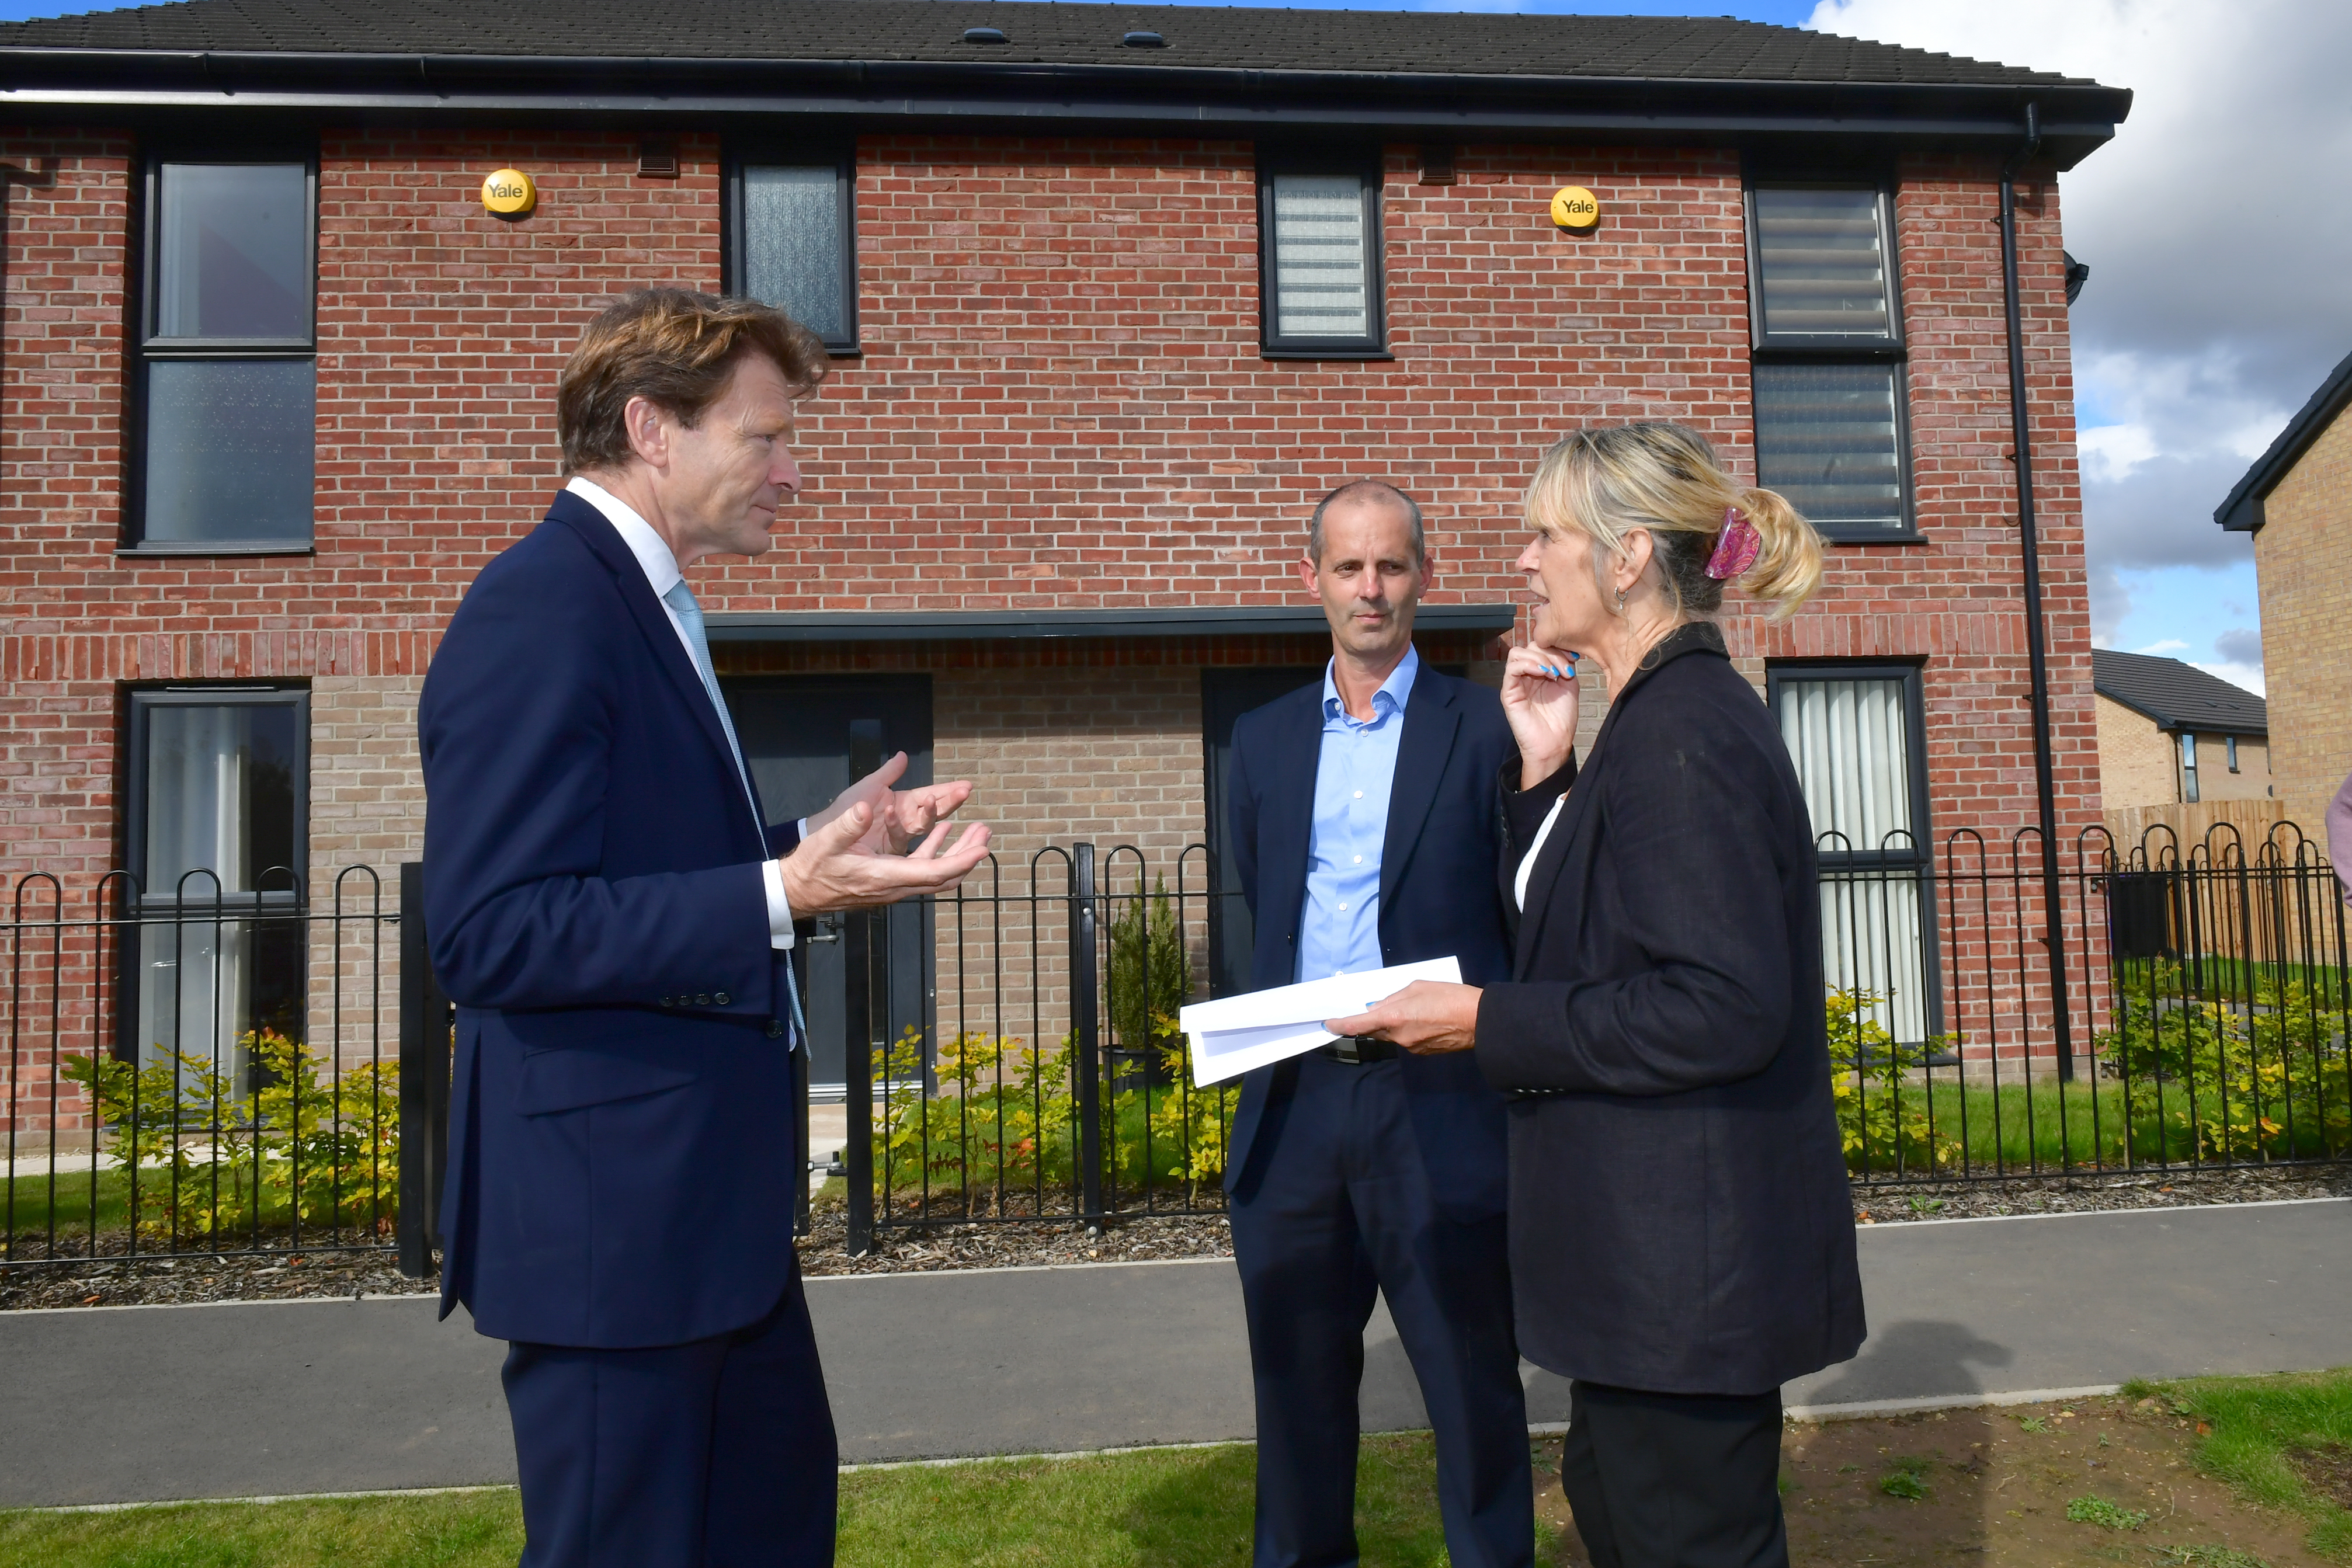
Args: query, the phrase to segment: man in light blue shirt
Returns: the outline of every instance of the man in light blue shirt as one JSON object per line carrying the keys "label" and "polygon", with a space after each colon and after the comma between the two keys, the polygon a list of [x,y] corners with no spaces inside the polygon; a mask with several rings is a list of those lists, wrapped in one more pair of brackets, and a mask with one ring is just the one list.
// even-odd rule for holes
{"label": "man in light blue shirt", "polygon": [[1379,934],[1381,857],[1404,714],[1420,666],[1419,655],[1407,642],[1402,658],[1371,695],[1370,717],[1356,717],[1339,693],[1336,653],[1324,676],[1321,737],[1306,889],[1299,932],[1297,981],[1382,967]]}
{"label": "man in light blue shirt", "polygon": [[[1357,1561],[1353,1512],[1363,1333],[1376,1298],[1384,1298],[1420,1383],[1436,1439],[1439,1500],[1454,1568],[1526,1568],[1533,1554],[1529,1459],[1507,1271],[1504,1105],[1467,1054],[1409,1058],[1383,1040],[1346,1040],[1246,1075],[1234,1121],[1225,1185],[1251,1340],[1258,1439],[1255,1568],[1346,1568]],[[1508,978],[1509,958],[1499,880],[1499,773],[1518,756],[1496,692],[1423,664],[1411,643],[1414,609],[1433,580],[1418,507],[1394,486],[1364,480],[1338,488],[1316,509],[1300,580],[1321,600],[1333,637],[1325,678],[1242,716],[1234,727],[1229,787],[1234,865],[1255,919],[1252,980],[1259,988],[1453,956],[1472,985]]]}

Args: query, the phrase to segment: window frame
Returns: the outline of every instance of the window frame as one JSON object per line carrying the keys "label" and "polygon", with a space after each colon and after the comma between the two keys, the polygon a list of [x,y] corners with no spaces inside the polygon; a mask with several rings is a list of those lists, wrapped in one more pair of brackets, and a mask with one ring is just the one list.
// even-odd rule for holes
{"label": "window frame", "polygon": [[1892,680],[1901,682],[1916,851],[1910,853],[1883,849],[1824,851],[1816,833],[1817,883],[1822,873],[1911,871],[1917,878],[1920,900],[1921,969],[1925,989],[1925,1020],[1931,1039],[1943,1031],[1940,956],[1940,914],[1927,750],[1924,693],[1924,659],[1805,657],[1766,661],[1766,703],[1776,734],[1780,728],[1780,695],[1783,685],[1794,682],[1831,680]]}
{"label": "window frame", "polygon": [[[1259,147],[1256,159],[1261,358],[1276,360],[1324,361],[1385,361],[1394,359],[1389,337],[1385,294],[1384,196],[1385,163],[1381,150]],[[1367,334],[1356,339],[1285,337],[1278,329],[1277,291],[1278,266],[1274,204],[1275,180],[1278,175],[1347,175],[1360,180],[1366,234]]]}
{"label": "window frame", "polygon": [[[310,555],[316,553],[316,370],[319,355],[320,161],[315,144],[233,141],[192,149],[179,146],[146,149],[135,189],[131,229],[138,252],[135,261],[137,287],[129,299],[128,366],[123,418],[124,501],[118,556],[205,557]],[[313,506],[309,537],[299,541],[289,538],[151,540],[145,537],[148,494],[147,451],[152,366],[159,362],[265,362],[303,361],[313,366]],[[163,168],[172,165],[299,165],[303,168],[310,220],[304,230],[305,267],[310,281],[308,335],[302,338],[160,338],[154,330],[160,310],[161,188]]]}
{"label": "window frame", "polygon": [[[293,768],[295,886],[288,889],[263,889],[257,894],[264,908],[301,908],[307,902],[310,783],[312,744],[309,685],[280,681],[265,683],[224,683],[216,685],[180,683],[161,686],[135,686],[125,689],[123,764],[120,789],[127,901],[134,911],[172,911],[183,905],[177,892],[160,893],[143,885],[148,825],[147,783],[149,737],[145,716],[160,706],[289,706],[295,710],[298,756]],[[257,893],[248,892],[229,895],[242,901],[256,898]]]}
{"label": "window frame", "polygon": [[[1750,167],[1743,171],[1742,204],[1748,277],[1751,373],[1748,402],[1751,441],[1760,480],[1763,459],[1762,423],[1752,369],[1759,364],[1814,365],[1885,364],[1891,367],[1895,454],[1901,496],[1899,526],[1885,529],[1814,521],[1822,537],[1835,544],[1924,544],[1918,526],[1908,392],[1908,354],[1895,210],[1895,179],[1890,169],[1780,169]],[[1762,190],[1873,190],[1878,219],[1889,330],[1880,338],[1767,331],[1764,309],[1764,271],[1757,195]]]}
{"label": "window frame", "polygon": [[2234,733],[2224,736],[2227,771],[2232,774],[2241,773],[2241,768],[2238,747],[2238,736]]}
{"label": "window frame", "polygon": [[2197,754],[2198,731],[2184,730],[2179,733],[2177,748],[2180,782],[2181,803],[2189,804],[2200,803],[2200,776]]}
{"label": "window frame", "polygon": [[841,335],[818,334],[831,358],[855,359],[862,356],[856,224],[856,157],[854,138],[823,135],[807,141],[754,140],[729,143],[722,152],[721,206],[721,292],[729,297],[746,297],[746,246],[743,176],[747,166],[814,167],[830,163],[835,170],[837,201],[842,217],[841,236],[842,316],[847,329]]}

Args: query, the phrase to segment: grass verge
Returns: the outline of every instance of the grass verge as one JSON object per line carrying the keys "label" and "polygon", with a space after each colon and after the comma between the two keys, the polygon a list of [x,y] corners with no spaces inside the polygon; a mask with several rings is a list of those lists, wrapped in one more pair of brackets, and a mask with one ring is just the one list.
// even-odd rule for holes
{"label": "grass verge", "polygon": [[2311,1527],[2306,1544],[2315,1555],[2352,1564],[2352,1368],[2324,1373],[2128,1384],[2122,1391],[2126,1398],[2151,1400],[2196,1423],[2200,1440],[2194,1455],[2198,1467],[2252,1502],[2300,1515]]}
{"label": "grass verge", "polygon": [[[853,1472],[843,1477],[839,1563],[845,1568],[948,1563],[986,1568],[1049,1563],[1058,1568],[1238,1568],[1247,1563],[1255,1449],[1237,1445],[1213,1448],[1144,1451],[1072,1459],[1013,1460]],[[257,1504],[205,1504],[92,1514],[0,1513],[0,1568],[488,1568],[511,1565],[523,1542],[518,1498],[509,1490],[488,1492]],[[1358,1528],[1366,1568],[1437,1568],[1446,1561],[1436,1504],[1432,1440],[1424,1434],[1365,1438],[1360,1457]],[[1539,1525],[1543,1557],[1549,1561],[1549,1531]]]}

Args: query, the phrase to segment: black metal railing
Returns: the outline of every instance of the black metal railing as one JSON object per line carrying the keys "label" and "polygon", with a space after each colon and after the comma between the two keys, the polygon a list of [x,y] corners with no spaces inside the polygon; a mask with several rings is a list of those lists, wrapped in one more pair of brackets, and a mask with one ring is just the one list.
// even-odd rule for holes
{"label": "black metal railing", "polygon": [[1854,856],[1825,840],[1822,879],[1833,1079],[1849,1165],[1857,1181],[1871,1185],[2333,1162],[2352,1155],[2352,1084],[2347,1084],[2346,1043],[2352,1017],[2344,892],[2318,848],[2290,822],[2252,843],[2226,821],[2185,847],[2163,826],[2124,846],[2101,828],[2084,830],[2069,847],[2057,928],[2064,944],[2072,1051],[2062,1051],[2049,991],[2042,868],[2035,829],[1994,840],[1969,829],[1948,834],[1930,861],[1892,843],[1875,856]]}
{"label": "black metal railing", "polygon": [[58,877],[37,873],[12,879],[5,932],[8,969],[5,1192],[0,1194],[0,1266],[157,1257],[363,1250],[391,1248],[399,1211],[401,1092],[384,1032],[396,915],[375,872],[356,866],[339,873],[320,902],[285,867],[264,872],[248,890],[226,890],[210,871],[191,871],[163,892],[112,872],[74,895]]}
{"label": "black metal railing", "polygon": [[[2254,842],[2226,824],[2186,846],[2161,829],[2126,847],[2094,828],[2070,844],[2060,912],[2074,1050],[2062,1053],[2050,996],[2041,853],[2032,829],[2000,838],[1960,829],[1927,852],[1899,837],[1865,851],[1825,838],[1821,882],[1833,1085],[1849,1169],[1862,1186],[2341,1161],[2352,1154],[2352,935],[2341,888],[2316,846],[2288,823]],[[14,879],[7,909],[6,1194],[0,1196],[0,1266],[204,1254],[395,1249],[404,1272],[429,1273],[447,1133],[452,1009],[432,977],[420,918],[421,867],[402,866],[395,909],[375,872],[347,869],[320,902],[283,872],[234,894],[195,873],[163,898],[112,873],[75,894],[46,874]],[[887,1230],[953,1223],[1069,1221],[1218,1211],[1237,1082],[1195,1087],[1176,1015],[1183,1002],[1247,974],[1248,916],[1202,845],[1160,854],[1082,843],[1043,850],[1012,873],[992,859],[951,896],[841,919],[840,1103],[840,1201],[852,1251]]]}

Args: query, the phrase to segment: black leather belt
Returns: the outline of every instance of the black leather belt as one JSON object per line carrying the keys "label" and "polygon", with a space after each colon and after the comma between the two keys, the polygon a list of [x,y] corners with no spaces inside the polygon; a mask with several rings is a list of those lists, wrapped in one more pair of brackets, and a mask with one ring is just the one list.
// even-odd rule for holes
{"label": "black leather belt", "polygon": [[1318,1048],[1322,1054],[1343,1064],[1357,1065],[1397,1059],[1403,1054],[1402,1048],[1391,1041],[1369,1037],[1344,1037]]}

